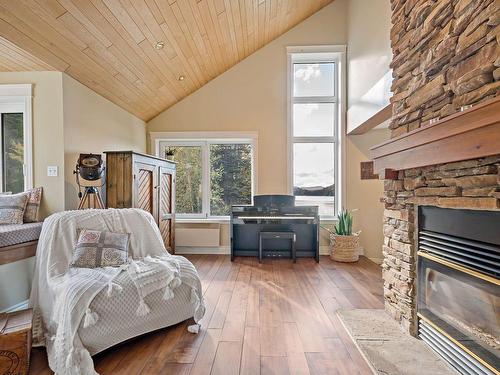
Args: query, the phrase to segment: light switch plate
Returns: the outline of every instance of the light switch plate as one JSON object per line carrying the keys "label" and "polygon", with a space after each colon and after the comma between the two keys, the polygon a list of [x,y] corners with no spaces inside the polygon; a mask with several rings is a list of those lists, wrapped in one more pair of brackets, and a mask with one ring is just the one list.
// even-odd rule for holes
{"label": "light switch plate", "polygon": [[58,167],[56,166],[47,166],[47,176],[50,177],[57,177],[58,175]]}

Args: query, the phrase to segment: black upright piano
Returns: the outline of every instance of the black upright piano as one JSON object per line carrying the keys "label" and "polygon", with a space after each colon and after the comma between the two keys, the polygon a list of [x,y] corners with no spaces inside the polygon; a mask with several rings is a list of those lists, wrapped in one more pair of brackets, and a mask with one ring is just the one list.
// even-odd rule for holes
{"label": "black upright piano", "polygon": [[[320,222],[317,206],[295,206],[295,196],[285,195],[256,195],[254,199],[254,206],[240,205],[232,206],[230,228],[231,260],[236,256],[258,256],[260,232],[292,232],[296,234],[295,249],[297,257],[314,257],[319,263],[319,232]],[[279,238],[263,251],[263,257],[291,257],[291,249],[289,241]]]}

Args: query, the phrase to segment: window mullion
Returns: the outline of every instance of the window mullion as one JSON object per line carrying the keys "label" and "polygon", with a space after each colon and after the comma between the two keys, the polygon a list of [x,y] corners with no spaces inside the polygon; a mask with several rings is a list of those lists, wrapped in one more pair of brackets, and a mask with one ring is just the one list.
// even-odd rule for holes
{"label": "window mullion", "polygon": [[323,136],[321,137],[293,137],[292,142],[295,143],[335,143],[337,138],[333,137]]}
{"label": "window mullion", "polygon": [[203,164],[202,199],[202,210],[205,218],[208,218],[210,214],[210,150],[209,143],[207,140],[202,146]]}
{"label": "window mullion", "polygon": [[0,192],[4,192],[4,184],[5,186],[3,174],[5,172],[3,171],[4,167],[3,159],[4,153],[3,146],[4,148],[3,133],[3,114],[4,113],[0,112]]}
{"label": "window mullion", "polygon": [[314,103],[336,103],[338,99],[334,96],[323,97],[317,96],[319,97],[292,97],[292,100],[293,104],[303,104]]}

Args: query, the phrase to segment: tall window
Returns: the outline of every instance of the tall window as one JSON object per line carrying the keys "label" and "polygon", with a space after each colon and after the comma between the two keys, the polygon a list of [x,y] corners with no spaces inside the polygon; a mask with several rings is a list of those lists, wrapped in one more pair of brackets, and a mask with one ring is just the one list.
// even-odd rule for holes
{"label": "tall window", "polygon": [[32,125],[31,121],[32,99],[32,84],[0,84],[0,192],[8,192],[17,193],[27,189],[32,188],[33,183],[32,176]]}
{"label": "tall window", "polygon": [[322,218],[334,218],[338,210],[339,172],[339,154],[338,150],[339,124],[339,55],[334,53],[318,52],[289,53],[289,93],[290,152],[291,174],[290,180],[297,205],[317,205]]}
{"label": "tall window", "polygon": [[251,204],[253,192],[253,140],[220,139],[200,140],[189,139],[191,140],[161,140],[158,144],[159,156],[168,158],[177,162],[176,179],[176,209],[178,218],[198,218],[225,217],[229,215],[232,205]]}
{"label": "tall window", "polygon": [[24,191],[24,158],[23,113],[0,113],[1,121],[0,127],[1,145],[1,163],[2,185],[2,191],[16,193]]}

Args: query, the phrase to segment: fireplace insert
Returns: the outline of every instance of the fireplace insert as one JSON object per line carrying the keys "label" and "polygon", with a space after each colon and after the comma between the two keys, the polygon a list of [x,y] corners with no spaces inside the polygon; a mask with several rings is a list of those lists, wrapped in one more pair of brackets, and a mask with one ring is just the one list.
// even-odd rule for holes
{"label": "fireplace insert", "polygon": [[418,330],[419,337],[460,372],[464,374],[500,374],[500,212],[447,209],[420,205],[418,215],[418,239],[417,312],[419,325]]}

